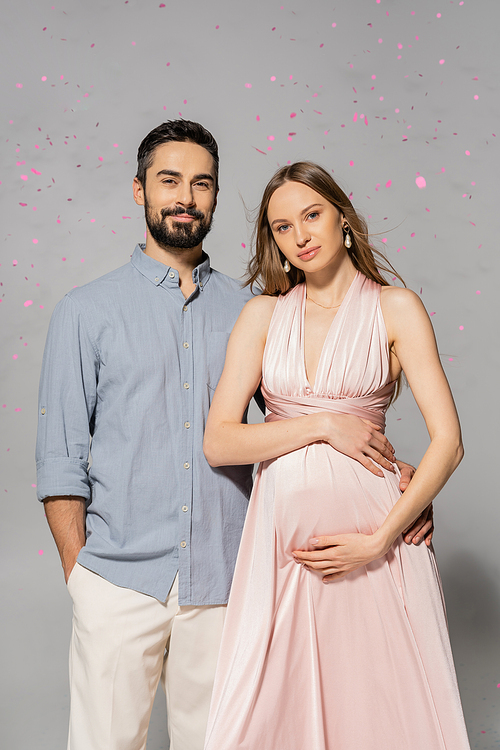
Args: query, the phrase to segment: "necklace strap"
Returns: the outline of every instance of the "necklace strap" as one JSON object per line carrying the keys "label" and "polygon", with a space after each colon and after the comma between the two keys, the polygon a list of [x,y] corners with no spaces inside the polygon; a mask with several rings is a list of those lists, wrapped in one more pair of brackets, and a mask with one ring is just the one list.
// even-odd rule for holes
{"label": "necklace strap", "polygon": [[329,306],[327,306],[323,305],[316,301],[306,292],[306,299],[308,299],[318,306],[319,306],[325,309],[333,309],[337,308],[341,306],[342,302],[337,305]]}

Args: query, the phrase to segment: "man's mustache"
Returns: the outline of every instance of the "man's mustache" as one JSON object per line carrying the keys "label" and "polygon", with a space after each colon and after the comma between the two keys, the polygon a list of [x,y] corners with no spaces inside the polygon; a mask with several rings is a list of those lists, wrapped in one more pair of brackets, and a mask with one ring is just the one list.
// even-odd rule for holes
{"label": "man's mustache", "polygon": [[196,219],[201,220],[205,218],[204,213],[200,211],[193,208],[183,208],[180,207],[172,209],[168,208],[161,209],[161,215],[163,219],[167,216],[187,215],[191,216]]}

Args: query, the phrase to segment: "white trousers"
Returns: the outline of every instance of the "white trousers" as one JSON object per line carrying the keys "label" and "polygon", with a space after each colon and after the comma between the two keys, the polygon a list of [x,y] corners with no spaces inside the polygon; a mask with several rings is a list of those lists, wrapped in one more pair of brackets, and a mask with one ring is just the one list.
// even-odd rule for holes
{"label": "white trousers", "polygon": [[70,651],[70,674],[71,706],[68,750],[145,750],[149,719],[158,683],[161,678],[166,695],[170,750],[203,750],[204,740],[216,665],[226,606],[179,606],[177,576],[165,604],[154,598],[110,583],[77,563],[69,578],[68,589],[73,601],[73,630]]}

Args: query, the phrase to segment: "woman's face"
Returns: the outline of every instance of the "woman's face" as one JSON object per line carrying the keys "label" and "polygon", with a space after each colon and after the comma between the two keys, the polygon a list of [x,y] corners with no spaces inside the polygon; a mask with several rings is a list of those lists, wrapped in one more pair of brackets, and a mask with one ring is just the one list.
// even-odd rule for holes
{"label": "woman's face", "polygon": [[275,240],[279,248],[291,264],[307,273],[323,270],[333,262],[339,262],[347,255],[343,240],[342,223],[343,218],[338,209],[313,189],[301,183],[288,181],[276,190],[271,197],[268,207],[268,220]]}

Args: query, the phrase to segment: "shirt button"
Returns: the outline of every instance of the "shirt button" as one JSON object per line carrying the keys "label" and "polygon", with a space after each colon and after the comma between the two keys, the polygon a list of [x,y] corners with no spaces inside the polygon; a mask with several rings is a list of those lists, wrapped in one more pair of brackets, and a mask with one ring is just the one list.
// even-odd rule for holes
{"label": "shirt button", "polygon": [[183,310],[185,313],[188,309],[188,306],[186,305],[183,306]]}
{"label": "shirt button", "polygon": [[200,286],[198,287],[203,288],[203,284],[200,280],[199,285]]}
{"label": "shirt button", "polygon": [[185,541],[182,541],[180,544],[181,547],[184,548],[187,546]]}
{"label": "shirt button", "polygon": [[46,411],[46,409],[44,408],[41,409],[41,414],[44,415],[45,415]]}
{"label": "shirt button", "polygon": [[186,505],[182,506],[182,510],[183,512],[187,512],[188,511],[188,507],[189,506]]}
{"label": "shirt button", "polygon": [[175,279],[175,273],[171,271],[170,273],[169,271],[169,277],[173,279],[174,277]]}
{"label": "shirt button", "polygon": [[183,386],[185,389],[189,389],[190,385],[189,387],[189,383],[184,383]]}
{"label": "shirt button", "polygon": [[160,280],[158,276],[155,277],[155,282],[157,282],[157,284]]}
{"label": "shirt button", "polygon": [[190,464],[187,462],[186,461],[183,465],[185,469],[189,469],[190,468]]}
{"label": "shirt button", "polygon": [[189,348],[189,344],[188,342],[184,342],[183,345],[184,348],[187,349]]}
{"label": "shirt button", "polygon": [[184,427],[187,429],[191,428],[189,427],[191,426],[189,421],[187,421],[184,423]]}

